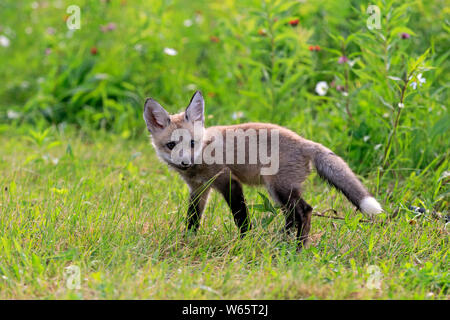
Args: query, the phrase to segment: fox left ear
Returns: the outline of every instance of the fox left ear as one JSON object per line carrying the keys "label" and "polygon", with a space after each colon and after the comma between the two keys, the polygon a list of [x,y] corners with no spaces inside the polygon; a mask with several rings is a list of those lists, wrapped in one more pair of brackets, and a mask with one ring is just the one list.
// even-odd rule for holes
{"label": "fox left ear", "polygon": [[204,100],[202,95],[200,91],[196,91],[191,100],[187,108],[186,107],[185,116],[186,120],[189,121],[193,122],[200,121],[204,124]]}

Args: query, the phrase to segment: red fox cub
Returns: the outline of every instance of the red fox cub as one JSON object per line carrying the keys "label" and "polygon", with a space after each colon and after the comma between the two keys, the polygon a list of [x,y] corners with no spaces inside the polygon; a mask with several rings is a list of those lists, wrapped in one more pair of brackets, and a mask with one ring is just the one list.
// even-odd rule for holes
{"label": "red fox cub", "polygon": [[216,189],[223,195],[231,210],[242,237],[251,227],[248,212],[243,193],[242,184],[265,186],[273,200],[282,206],[286,218],[285,231],[297,226],[297,236],[299,248],[307,244],[310,229],[312,208],[302,197],[301,185],[311,171],[311,163],[321,177],[339,190],[362,212],[371,216],[383,212],[379,203],[371,195],[344,161],[330,150],[320,144],[303,138],[288,129],[273,124],[259,123],[250,123],[227,126],[204,127],[204,98],[198,90],[193,96],[185,112],[171,115],[159,104],[151,98],[146,99],[143,116],[152,139],[152,143],[159,158],[178,172],[190,188],[190,200],[187,215],[187,229],[197,231],[211,188]]}

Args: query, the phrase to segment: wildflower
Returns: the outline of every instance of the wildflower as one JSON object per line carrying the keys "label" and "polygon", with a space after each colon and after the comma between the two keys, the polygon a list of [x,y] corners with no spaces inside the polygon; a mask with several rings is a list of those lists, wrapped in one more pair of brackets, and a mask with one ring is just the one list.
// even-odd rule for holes
{"label": "wildflower", "polygon": [[233,120],[236,120],[244,117],[244,113],[241,111],[237,111],[239,112],[233,112],[232,117]]}
{"label": "wildflower", "polygon": [[134,49],[138,52],[142,52],[143,50],[143,45],[141,44],[136,44],[134,47]]}
{"label": "wildflower", "polygon": [[319,45],[317,45],[313,48],[315,48],[315,51],[320,51],[321,49]]}
{"label": "wildflower", "polygon": [[192,91],[196,90],[197,88],[197,86],[196,85],[191,83],[190,85],[189,83],[186,87],[187,90]]}
{"label": "wildflower", "polygon": [[175,49],[166,47],[165,49],[164,47],[164,53],[168,55],[173,56],[177,55],[178,53]]}
{"label": "wildflower", "polygon": [[[417,89],[417,84],[419,84],[419,86],[423,86],[421,85],[426,82],[426,79],[422,77],[422,73],[418,74],[418,75],[416,79],[418,81],[412,81],[410,85],[412,86],[414,90]],[[411,76],[410,79],[412,78]]]}
{"label": "wildflower", "polygon": [[92,47],[90,50],[90,53],[93,55],[97,55],[98,53],[98,49],[96,47]]}
{"label": "wildflower", "polygon": [[9,110],[8,109],[7,114],[8,119],[16,119],[20,118],[20,113],[17,112],[13,110]]}
{"label": "wildflower", "polygon": [[348,62],[350,60],[345,56],[341,56],[340,58],[339,56],[338,63],[341,64]]}
{"label": "wildflower", "polygon": [[342,85],[338,85],[336,88],[337,91],[344,91],[344,86]]}
{"label": "wildflower", "polygon": [[262,36],[266,36],[267,34],[266,30],[264,29],[259,29],[258,32],[259,35]]}
{"label": "wildflower", "polygon": [[52,51],[51,48],[46,48],[45,53],[45,55],[50,55]]}
{"label": "wildflower", "polygon": [[185,19],[183,23],[185,27],[191,27],[193,24],[192,20],[188,19]]}
{"label": "wildflower", "polygon": [[402,103],[398,103],[398,108],[402,109],[403,107],[404,109],[404,104]]}
{"label": "wildflower", "polygon": [[400,34],[400,37],[403,39],[409,39],[410,38],[410,34],[409,34],[405,32],[404,32]]}
{"label": "wildflower", "polygon": [[294,27],[298,25],[299,21],[298,17],[297,19],[290,20],[289,23],[292,27]]}
{"label": "wildflower", "polygon": [[56,31],[54,28],[50,27],[48,27],[46,31],[47,31],[47,34],[52,35],[53,35],[57,32]]}
{"label": "wildflower", "polygon": [[309,51],[319,51],[321,50],[320,46],[316,45],[315,46],[311,45],[309,47]]}
{"label": "wildflower", "polygon": [[195,14],[196,14],[195,18],[195,22],[200,25],[201,24],[203,23],[203,19],[202,12],[199,10],[197,10]]}
{"label": "wildflower", "polygon": [[329,87],[328,86],[327,82],[323,81],[321,81],[316,84],[315,90],[318,95],[323,96],[327,93]]}
{"label": "wildflower", "polygon": [[221,40],[219,38],[215,36],[211,36],[210,39],[211,42],[213,42],[217,43]]}
{"label": "wildflower", "polygon": [[109,24],[108,22],[107,29],[108,31],[112,31],[116,29],[116,24],[112,22],[110,22]]}
{"label": "wildflower", "polygon": [[112,22],[108,23],[109,24],[102,26],[104,25],[100,26],[100,28],[101,32],[105,33],[106,32],[112,31],[116,29],[116,24]]}
{"label": "wildflower", "polygon": [[0,46],[7,47],[9,47],[10,43],[10,41],[6,36],[2,35],[0,35]]}

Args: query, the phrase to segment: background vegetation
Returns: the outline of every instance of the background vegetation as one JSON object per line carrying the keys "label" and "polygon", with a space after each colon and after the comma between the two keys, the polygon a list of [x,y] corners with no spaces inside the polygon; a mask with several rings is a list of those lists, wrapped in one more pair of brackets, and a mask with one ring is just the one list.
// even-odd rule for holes
{"label": "background vegetation", "polygon": [[[0,205],[0,298],[431,298],[448,298],[449,274],[448,248],[449,158],[449,8],[445,1],[283,1],[279,0],[203,1],[105,1],[5,1],[0,2]],[[283,223],[281,217],[256,190],[245,189],[256,227],[248,238],[239,241],[229,210],[217,194],[211,198],[199,236],[184,238],[183,225],[188,191],[179,178],[158,161],[149,144],[142,113],[144,97],[151,96],[173,113],[185,108],[194,90],[202,90],[206,98],[207,125],[240,123],[249,121],[276,122],[329,147],[344,158],[386,208],[386,224],[364,224],[345,198],[313,176],[306,184],[306,199],[320,212],[333,207],[345,220],[313,219],[312,247],[296,255],[294,242],[276,233]],[[81,8],[81,30],[68,30],[66,7],[75,4]],[[66,267],[73,265],[81,267],[81,288],[68,289]],[[368,29],[368,5],[378,5],[381,15],[381,29]],[[367,284],[371,264],[381,269],[382,288],[371,290]],[[422,214],[409,209],[412,205],[426,209]]]}

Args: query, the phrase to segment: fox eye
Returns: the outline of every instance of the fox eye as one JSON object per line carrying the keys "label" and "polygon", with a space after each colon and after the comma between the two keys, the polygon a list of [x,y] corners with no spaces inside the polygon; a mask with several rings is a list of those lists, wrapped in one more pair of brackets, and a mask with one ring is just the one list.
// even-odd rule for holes
{"label": "fox eye", "polygon": [[175,147],[176,143],[172,141],[172,142],[167,143],[166,146],[169,150],[171,150]]}
{"label": "fox eye", "polygon": [[190,144],[191,142],[191,148],[194,148],[195,142],[194,140],[191,140]]}

